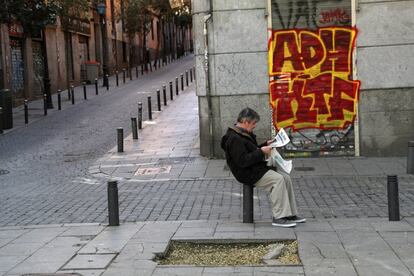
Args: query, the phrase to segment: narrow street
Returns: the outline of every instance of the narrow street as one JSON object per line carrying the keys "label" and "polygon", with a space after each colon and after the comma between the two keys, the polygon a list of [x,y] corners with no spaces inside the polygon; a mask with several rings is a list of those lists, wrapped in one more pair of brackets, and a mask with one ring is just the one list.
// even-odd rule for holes
{"label": "narrow street", "polygon": [[[0,176],[1,202],[0,225],[39,224],[66,222],[82,222],[83,218],[72,215],[75,208],[91,221],[103,221],[106,215],[102,211],[106,209],[105,185],[87,185],[95,183],[100,180],[91,180],[87,170],[96,160],[116,145],[116,131],[117,127],[123,127],[125,137],[131,133],[130,118],[137,117],[137,105],[139,101],[143,102],[143,120],[147,119],[147,96],[152,96],[153,110],[156,110],[156,90],[167,84],[194,65],[194,56],[188,56],[156,71],[123,84],[121,78],[119,87],[111,87],[109,92],[101,92],[99,96],[89,100],[80,102],[74,106],[48,116],[30,124],[26,127],[17,129],[0,137],[0,169],[10,172]],[[91,210],[87,208],[91,201],[98,201],[102,203],[99,210]],[[40,218],[36,214],[40,211],[44,214],[50,214],[49,221],[44,221],[44,215]]]}

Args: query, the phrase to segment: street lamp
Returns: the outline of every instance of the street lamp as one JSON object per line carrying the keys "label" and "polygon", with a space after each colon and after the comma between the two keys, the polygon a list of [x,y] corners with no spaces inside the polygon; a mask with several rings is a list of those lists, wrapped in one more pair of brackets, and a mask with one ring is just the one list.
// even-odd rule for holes
{"label": "street lamp", "polygon": [[102,49],[103,53],[102,58],[103,81],[103,86],[108,86],[108,80],[107,76],[108,72],[107,63],[107,56],[108,52],[107,47],[107,40],[106,19],[106,7],[105,3],[98,3],[96,8],[98,13],[100,17],[100,24],[102,36]]}

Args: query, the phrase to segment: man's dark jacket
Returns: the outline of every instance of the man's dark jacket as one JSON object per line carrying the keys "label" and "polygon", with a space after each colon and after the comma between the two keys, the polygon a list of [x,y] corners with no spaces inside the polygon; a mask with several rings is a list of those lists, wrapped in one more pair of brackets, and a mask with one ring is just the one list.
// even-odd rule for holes
{"label": "man's dark jacket", "polygon": [[256,137],[253,133],[249,133],[242,129],[235,126],[229,128],[226,134],[222,137],[221,144],[222,149],[225,151],[227,163],[232,173],[239,182],[253,186],[270,168],[266,166],[265,156],[261,149],[261,147],[266,145],[266,143],[259,145],[257,144]]}

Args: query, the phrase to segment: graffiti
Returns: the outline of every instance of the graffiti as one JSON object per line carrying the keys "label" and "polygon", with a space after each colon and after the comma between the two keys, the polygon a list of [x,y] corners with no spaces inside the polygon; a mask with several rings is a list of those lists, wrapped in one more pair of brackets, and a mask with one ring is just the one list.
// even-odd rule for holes
{"label": "graffiti", "polygon": [[289,1],[284,5],[287,5],[287,8],[276,2],[277,1],[272,1],[272,12],[276,13],[276,14],[283,29],[288,29],[297,27],[300,20],[303,19],[306,23],[306,27],[317,27],[317,21],[316,23],[317,13],[317,0],[292,0],[294,1]]}
{"label": "graffiti", "polygon": [[313,31],[293,29],[289,30],[273,30],[269,40],[269,73],[271,77],[270,86],[271,103],[274,110],[273,119],[276,128],[291,128],[295,130],[313,128],[325,130],[342,129],[349,127],[354,121],[356,114],[356,106],[359,94],[360,81],[352,80],[352,56],[357,32],[355,28],[347,27],[326,27]]}
{"label": "graffiti", "polygon": [[351,18],[349,14],[342,8],[336,8],[336,9],[325,11],[321,11],[320,13],[320,17],[319,21],[321,24],[340,25],[346,25],[350,24]]}

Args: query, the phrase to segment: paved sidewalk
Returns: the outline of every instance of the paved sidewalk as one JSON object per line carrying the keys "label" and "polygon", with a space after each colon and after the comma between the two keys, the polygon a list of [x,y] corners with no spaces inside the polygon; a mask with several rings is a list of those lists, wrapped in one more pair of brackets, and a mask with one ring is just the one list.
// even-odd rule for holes
{"label": "paved sidewalk", "polygon": [[[72,224],[0,228],[0,274],[5,276],[30,275],[37,273],[74,273],[87,276],[95,275],[112,276],[151,276],[181,275],[198,276],[227,275],[247,276],[276,275],[320,275],[369,276],[414,275],[414,218],[398,222],[377,219],[351,219],[311,220],[292,229],[273,228],[268,222],[257,222],[253,224],[244,224],[232,221],[188,221],[127,223],[117,227],[109,227],[97,224]],[[158,265],[153,259],[156,254],[165,253],[171,240],[188,241],[225,241],[230,242],[295,240],[299,242],[299,255],[303,265],[295,266],[230,266],[226,267],[198,266],[174,266]]]}

